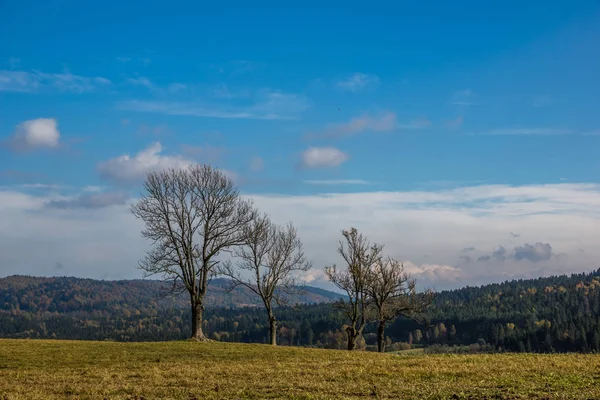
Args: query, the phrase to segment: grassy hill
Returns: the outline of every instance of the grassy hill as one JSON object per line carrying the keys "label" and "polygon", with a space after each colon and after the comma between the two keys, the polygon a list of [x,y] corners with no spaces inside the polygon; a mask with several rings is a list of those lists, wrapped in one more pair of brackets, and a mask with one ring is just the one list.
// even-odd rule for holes
{"label": "grassy hill", "polygon": [[425,399],[583,399],[600,398],[600,355],[544,355],[522,354],[471,355],[399,355],[286,347],[273,348],[267,345],[250,344],[177,342],[135,343],[29,340],[0,340],[0,399],[146,399],[340,399]]}

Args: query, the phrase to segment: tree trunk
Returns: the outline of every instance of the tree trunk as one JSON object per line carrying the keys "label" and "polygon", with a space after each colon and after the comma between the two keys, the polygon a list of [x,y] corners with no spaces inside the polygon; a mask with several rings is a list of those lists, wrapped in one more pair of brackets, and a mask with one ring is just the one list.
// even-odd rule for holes
{"label": "tree trunk", "polygon": [[273,315],[269,315],[270,329],[270,344],[276,347],[277,343],[277,323],[276,319]]}
{"label": "tree trunk", "polygon": [[384,351],[385,353],[385,334],[384,336],[385,328],[385,323],[384,319],[379,321],[378,332],[378,351],[383,353]]}
{"label": "tree trunk", "polygon": [[203,332],[203,315],[204,307],[202,303],[197,301],[192,301],[192,332],[191,339],[202,341],[207,341],[207,339]]}
{"label": "tree trunk", "polygon": [[356,340],[357,336],[354,329],[350,328],[347,328],[348,345],[347,348],[349,351],[355,350],[356,346]]}

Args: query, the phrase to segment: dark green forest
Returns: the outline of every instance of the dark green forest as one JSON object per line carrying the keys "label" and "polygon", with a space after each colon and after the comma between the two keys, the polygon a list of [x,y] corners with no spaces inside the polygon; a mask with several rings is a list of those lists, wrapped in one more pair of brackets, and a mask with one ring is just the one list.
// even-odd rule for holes
{"label": "dark green forest", "polygon": [[[388,349],[397,350],[419,347],[441,351],[466,347],[470,351],[561,352],[600,352],[600,270],[590,273],[526,280],[516,280],[437,293],[433,304],[419,322],[403,318],[396,319],[386,330]],[[157,341],[187,339],[189,335],[190,319],[186,296],[161,298],[165,288],[160,282],[143,280],[125,281],[101,281],[71,278],[38,278],[15,276],[0,279],[0,338],[47,338],[126,341]],[[346,337],[342,329],[344,319],[333,304],[342,295],[315,288],[307,288],[303,294],[291,298],[288,306],[279,307],[276,312],[279,320],[278,340],[280,344],[344,349]],[[211,282],[203,325],[212,340],[267,343],[269,324],[257,297],[239,288],[227,294],[227,281],[221,279]],[[362,347],[370,348],[376,341],[375,324],[366,327]]]}

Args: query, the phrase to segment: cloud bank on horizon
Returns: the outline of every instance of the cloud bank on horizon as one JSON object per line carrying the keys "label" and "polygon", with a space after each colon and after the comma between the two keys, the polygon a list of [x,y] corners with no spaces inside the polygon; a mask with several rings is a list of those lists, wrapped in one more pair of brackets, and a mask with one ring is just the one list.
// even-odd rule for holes
{"label": "cloud bank on horizon", "polygon": [[[32,9],[17,3],[5,6],[0,14],[0,36],[6,38],[0,50],[0,274],[65,275],[113,279],[141,277],[135,266],[149,244],[140,239],[141,224],[129,214],[129,205],[138,195],[147,172],[208,162],[225,172],[256,205],[280,223],[294,222],[315,267],[303,277],[308,283],[328,288],[322,267],[341,262],[335,251],[343,229],[354,226],[399,259],[422,287],[451,288],[502,280],[598,269],[600,228],[600,115],[600,53],[595,51],[600,38],[600,3],[547,4],[526,10],[513,0],[494,6],[470,0],[459,9],[452,5],[438,5],[435,11],[414,2],[391,5],[385,13],[367,13],[348,4],[340,7],[306,4],[302,12],[277,6],[256,11],[256,19],[249,19],[243,8],[191,5],[185,13],[176,12],[166,19],[164,5],[147,4],[142,18],[134,5],[107,1],[101,5],[73,2],[64,4],[65,13],[49,21],[52,2]],[[308,30],[298,12],[313,20]]]}
{"label": "cloud bank on horizon", "polygon": [[[328,288],[323,269],[325,265],[342,262],[335,251],[343,229],[356,226],[373,241],[384,244],[386,253],[404,261],[407,271],[414,275],[422,287],[450,288],[515,278],[522,278],[594,270],[600,253],[596,243],[600,233],[600,184],[556,184],[532,186],[486,185],[427,191],[334,193],[309,195],[243,194],[279,223],[294,222],[305,245],[307,254],[315,263],[315,268],[303,277],[310,284]],[[0,201],[4,206],[0,213],[3,223],[1,227],[0,261],[4,275],[23,273],[46,275],[71,275],[110,279],[140,277],[134,267],[148,245],[140,237],[141,224],[129,212],[129,203],[135,200],[120,192],[58,190],[54,188],[21,187],[1,189]],[[512,231],[519,231],[519,238],[511,235]],[[59,271],[53,267],[58,264],[62,265]]]}

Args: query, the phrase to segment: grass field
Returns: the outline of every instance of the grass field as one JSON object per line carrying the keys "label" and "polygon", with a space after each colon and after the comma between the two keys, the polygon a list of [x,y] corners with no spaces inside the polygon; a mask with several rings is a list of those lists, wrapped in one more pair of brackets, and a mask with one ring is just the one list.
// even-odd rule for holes
{"label": "grass field", "polygon": [[300,399],[368,398],[423,399],[467,398],[472,399],[514,399],[518,398],[555,399],[569,398],[588,399],[600,398],[600,355],[565,355],[428,355],[422,354],[402,355],[279,347],[275,348],[265,345],[180,342],[158,343],[130,343],[28,340],[0,340],[0,399],[223,399],[272,399],[277,398]]}

